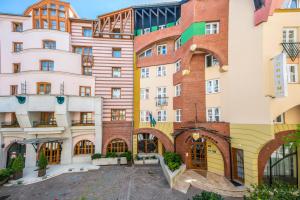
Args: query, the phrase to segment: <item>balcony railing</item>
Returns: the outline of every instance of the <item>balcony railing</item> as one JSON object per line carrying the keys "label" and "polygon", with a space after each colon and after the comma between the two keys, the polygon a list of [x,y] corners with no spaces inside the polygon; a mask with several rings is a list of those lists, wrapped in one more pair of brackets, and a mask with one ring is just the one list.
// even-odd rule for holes
{"label": "balcony railing", "polygon": [[92,67],[93,65],[94,60],[92,55],[82,55],[82,65],[84,66],[88,66]]}
{"label": "balcony railing", "polygon": [[94,120],[72,120],[72,126],[94,126],[95,124]]}
{"label": "balcony railing", "polygon": [[52,120],[48,121],[41,121],[37,122],[39,121],[34,121],[33,123],[33,127],[57,127],[57,122],[55,120]]}
{"label": "balcony railing", "polygon": [[2,128],[16,128],[20,127],[18,122],[17,121],[14,121],[10,122],[2,122],[1,125]]}
{"label": "balcony railing", "polygon": [[156,106],[167,106],[168,104],[168,97],[156,97]]}

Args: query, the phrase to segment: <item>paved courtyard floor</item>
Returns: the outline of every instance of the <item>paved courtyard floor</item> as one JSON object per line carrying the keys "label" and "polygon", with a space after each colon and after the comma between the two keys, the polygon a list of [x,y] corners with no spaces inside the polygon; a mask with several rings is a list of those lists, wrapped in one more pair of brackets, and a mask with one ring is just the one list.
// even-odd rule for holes
{"label": "paved courtyard floor", "polygon": [[[39,183],[21,186],[0,187],[0,200],[185,200],[192,199],[191,197],[201,192],[200,190],[191,187],[186,194],[170,189],[161,169],[159,165],[156,166],[134,166],[132,167],[116,166],[101,167],[100,169],[87,172],[81,172],[69,174],[64,174]],[[227,198],[225,200],[239,200],[241,199]]]}

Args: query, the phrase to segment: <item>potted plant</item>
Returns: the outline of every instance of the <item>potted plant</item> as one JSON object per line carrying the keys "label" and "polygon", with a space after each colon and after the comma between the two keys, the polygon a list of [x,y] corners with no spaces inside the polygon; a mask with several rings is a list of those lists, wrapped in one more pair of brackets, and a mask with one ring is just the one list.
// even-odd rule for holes
{"label": "potted plant", "polygon": [[12,170],[8,168],[4,168],[6,169],[0,169],[0,186],[4,184],[8,181],[9,178],[12,173]]}
{"label": "potted plant", "polygon": [[14,174],[13,175],[14,180],[16,180],[22,178],[23,176],[24,160],[22,156],[20,154],[18,157],[17,155],[17,159],[16,157],[14,161],[13,160],[12,169]]}
{"label": "potted plant", "polygon": [[46,170],[48,163],[46,156],[45,156],[44,152],[41,152],[40,155],[38,163],[38,177],[42,177],[46,175]]}

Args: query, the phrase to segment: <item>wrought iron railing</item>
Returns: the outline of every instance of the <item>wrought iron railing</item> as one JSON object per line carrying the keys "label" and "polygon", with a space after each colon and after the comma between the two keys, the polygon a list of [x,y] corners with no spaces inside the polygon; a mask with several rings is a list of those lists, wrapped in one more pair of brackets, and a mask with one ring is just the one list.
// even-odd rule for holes
{"label": "wrought iron railing", "polygon": [[18,121],[12,121],[10,122],[1,122],[1,127],[4,128],[15,128],[20,127]]}
{"label": "wrought iron railing", "polygon": [[57,127],[57,124],[56,120],[51,120],[47,121],[33,121],[33,127]]}
{"label": "wrought iron railing", "polygon": [[93,65],[94,59],[92,55],[82,55],[82,65],[84,66],[88,66],[92,67]]}
{"label": "wrought iron railing", "polygon": [[168,104],[168,97],[156,97],[156,106],[167,106]]}
{"label": "wrought iron railing", "polygon": [[283,42],[285,43],[281,43],[281,44],[283,47],[285,51],[293,62],[299,55],[300,51],[300,42]]}
{"label": "wrought iron railing", "polygon": [[94,126],[95,124],[94,120],[72,120],[72,126]]}

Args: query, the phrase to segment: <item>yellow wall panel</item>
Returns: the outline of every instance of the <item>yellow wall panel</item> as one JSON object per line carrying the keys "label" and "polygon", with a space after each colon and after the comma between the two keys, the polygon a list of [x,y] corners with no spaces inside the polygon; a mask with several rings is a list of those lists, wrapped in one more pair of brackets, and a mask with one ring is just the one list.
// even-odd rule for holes
{"label": "yellow wall panel", "polygon": [[218,174],[223,176],[224,174],[224,163],[222,155],[218,148],[211,142],[209,140],[207,143],[207,159],[208,171],[211,172]]}

